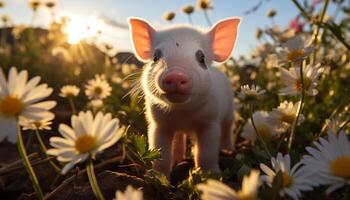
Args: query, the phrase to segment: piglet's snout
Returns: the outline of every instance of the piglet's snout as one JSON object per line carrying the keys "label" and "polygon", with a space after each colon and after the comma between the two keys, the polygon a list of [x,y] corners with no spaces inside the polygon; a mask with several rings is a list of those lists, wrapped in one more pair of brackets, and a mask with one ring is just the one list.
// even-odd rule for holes
{"label": "piglet's snout", "polygon": [[167,93],[172,93],[189,94],[192,86],[192,82],[190,78],[186,73],[176,69],[174,69],[165,74],[162,79],[162,89]]}
{"label": "piglet's snout", "polygon": [[192,85],[192,80],[190,76],[185,72],[183,70],[177,69],[171,69],[163,75],[160,82],[161,82],[160,86],[161,88],[165,93],[166,98],[170,101],[174,103],[182,103],[186,101],[189,97],[191,93]]}

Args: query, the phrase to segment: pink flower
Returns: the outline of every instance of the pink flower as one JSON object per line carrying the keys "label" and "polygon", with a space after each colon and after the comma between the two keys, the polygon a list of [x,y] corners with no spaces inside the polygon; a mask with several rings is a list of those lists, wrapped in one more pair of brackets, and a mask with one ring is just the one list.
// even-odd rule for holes
{"label": "pink flower", "polygon": [[313,0],[311,4],[311,7],[314,8],[315,7],[323,1],[324,0]]}
{"label": "pink flower", "polygon": [[288,27],[293,30],[296,32],[294,33],[298,33],[303,31],[303,26],[304,28],[305,23],[299,20],[299,17],[295,17],[297,18],[292,19],[289,23]]}

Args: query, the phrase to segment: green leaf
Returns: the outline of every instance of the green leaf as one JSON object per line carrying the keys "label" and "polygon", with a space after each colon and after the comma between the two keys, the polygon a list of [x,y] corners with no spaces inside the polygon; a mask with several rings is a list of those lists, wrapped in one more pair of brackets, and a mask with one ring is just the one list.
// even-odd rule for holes
{"label": "green leaf", "polygon": [[133,135],[132,139],[132,143],[136,149],[137,153],[142,156],[146,153],[148,149],[148,145],[146,136],[142,135]]}
{"label": "green leaf", "polygon": [[145,164],[147,169],[153,168],[152,167],[152,161],[156,160],[160,160],[161,158],[160,150],[158,149],[149,149],[151,150],[147,150],[145,154],[141,157],[141,159],[144,163]]}

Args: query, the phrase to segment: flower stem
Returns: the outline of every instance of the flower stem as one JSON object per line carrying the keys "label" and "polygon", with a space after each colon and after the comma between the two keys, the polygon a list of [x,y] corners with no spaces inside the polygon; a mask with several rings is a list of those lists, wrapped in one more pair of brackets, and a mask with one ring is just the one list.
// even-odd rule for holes
{"label": "flower stem", "polygon": [[300,4],[297,0],[292,0],[292,1],[304,17],[310,21],[313,20],[311,18],[305,10]]}
{"label": "flower stem", "polygon": [[[324,3],[324,4],[318,19],[318,23],[321,23],[323,21],[327,8],[328,8],[329,0],[325,0]],[[314,41],[313,41],[315,45],[317,44],[318,40],[318,38],[317,40],[320,30],[320,26],[317,25],[315,30],[313,36]]]}
{"label": "flower stem", "polygon": [[68,98],[70,106],[72,110],[73,114],[76,114],[76,108],[74,103],[73,98],[69,97],[71,98]]}
{"label": "flower stem", "polygon": [[253,107],[254,106],[250,105],[250,119],[255,132],[256,132],[257,135],[259,140],[266,152],[269,156],[269,157],[273,157],[272,156],[265,142],[258,131],[256,127],[253,115]]}
{"label": "flower stem", "polygon": [[188,14],[189,25],[190,23],[192,25],[193,24],[191,14]]}
{"label": "flower stem", "polygon": [[105,199],[98,185],[94,171],[93,164],[91,156],[88,160],[87,165],[87,172],[90,184],[95,195],[98,200],[105,200]]}
{"label": "flower stem", "polygon": [[[316,25],[316,28],[313,34],[312,39],[313,37],[313,42],[315,46],[315,49],[313,53],[312,60],[314,64],[316,60],[316,55],[319,48],[318,45],[318,40],[319,42],[318,38],[320,30],[320,26],[318,25]],[[324,4],[318,19],[318,23],[322,23],[327,9],[328,8],[329,0],[325,0]]]}
{"label": "flower stem", "polygon": [[[48,159],[49,157],[50,156],[46,153],[47,151],[47,149],[42,139],[38,129],[35,129],[35,134],[40,146],[41,151],[45,154]],[[49,162],[55,170],[56,172],[60,172],[61,171],[60,167],[59,167],[51,160],[49,160]]]}
{"label": "flower stem", "polygon": [[32,167],[28,158],[26,150],[24,144],[22,135],[21,128],[18,122],[17,123],[17,137],[18,135],[17,147],[21,158],[26,170],[33,185],[33,187],[37,196],[38,199],[43,199],[43,194],[38,180]]}
{"label": "flower stem", "polygon": [[300,103],[299,103],[295,119],[294,120],[292,125],[291,130],[290,136],[288,142],[288,152],[290,152],[295,135],[295,131],[297,123],[298,123],[299,119],[302,109],[305,97],[304,79],[303,73],[303,69],[306,64],[306,61],[304,60],[302,65],[300,67],[299,73],[300,73],[301,91]]}
{"label": "flower stem", "polygon": [[337,132],[336,135],[338,135],[350,121],[350,116],[346,121],[341,124],[340,127]]}
{"label": "flower stem", "polygon": [[207,10],[203,10],[206,20],[208,24],[208,26],[212,26],[212,24],[208,14]]}

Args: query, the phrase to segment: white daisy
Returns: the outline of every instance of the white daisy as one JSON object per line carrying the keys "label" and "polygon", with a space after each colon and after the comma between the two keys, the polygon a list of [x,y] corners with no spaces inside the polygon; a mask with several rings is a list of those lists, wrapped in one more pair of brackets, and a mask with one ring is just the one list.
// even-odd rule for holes
{"label": "white daisy", "polygon": [[266,29],[265,33],[269,35],[276,40],[281,43],[283,43],[291,39],[292,38],[294,38],[296,34],[294,30],[292,29],[286,29],[282,31],[279,26],[274,26],[274,27]]}
{"label": "white daisy", "polygon": [[[253,118],[256,129],[259,134],[264,141],[268,141],[272,139],[277,136],[278,136],[279,133],[275,127],[269,122],[270,116],[268,112],[264,111],[258,111],[253,114]],[[250,119],[249,119],[244,126],[241,135],[244,138],[251,141],[253,143],[255,142],[258,137],[258,136],[252,124]]]}
{"label": "white daisy", "polygon": [[270,55],[274,48],[270,43],[264,43],[264,44],[257,46],[253,51],[251,55],[252,58],[259,58],[264,59],[269,55]]}
{"label": "white daisy", "polygon": [[[294,121],[296,117],[298,108],[300,103],[300,102],[295,103],[286,101],[283,101],[278,107],[273,109],[270,113],[270,115],[271,123],[275,124],[280,130],[280,131],[284,131],[288,128],[290,127],[290,126]],[[304,119],[303,115],[300,115],[298,121],[299,123],[303,121]]]}
{"label": "white daisy", "polygon": [[116,198],[113,200],[143,200],[143,192],[141,190],[135,189],[130,185],[128,185],[125,191],[126,192],[116,191]]}
{"label": "white daisy", "polygon": [[111,87],[107,81],[104,76],[100,75],[96,75],[94,79],[89,80],[86,86],[84,87],[86,88],[85,91],[86,97],[87,95],[89,99],[104,99],[111,95],[112,88]]}
{"label": "white daisy", "polygon": [[238,98],[242,101],[249,103],[261,99],[262,95],[265,94],[266,91],[264,90],[259,86],[252,85],[251,87],[248,85],[243,85],[242,87],[241,85],[241,90],[238,94]]}
{"label": "white daisy", "polygon": [[[281,88],[280,94],[283,95],[299,95],[301,92],[302,86],[300,74],[300,68],[298,67],[293,67],[288,70],[284,69],[285,68],[280,68],[281,72],[281,79],[283,83],[286,87],[282,89]],[[318,91],[315,89],[318,84],[317,81],[321,73],[323,72],[323,68],[320,67],[320,63],[316,65],[307,65],[303,70],[303,77],[304,83],[305,93],[311,96],[313,96],[317,95]]]}
{"label": "white daisy", "polygon": [[288,40],[280,46],[282,46],[282,49],[276,53],[280,64],[284,64],[290,62],[298,62],[303,60],[304,59],[313,52],[314,48],[309,45],[312,44],[303,37],[300,35]]}
{"label": "white daisy", "polygon": [[312,188],[309,179],[310,175],[302,166],[302,162],[299,162],[291,168],[290,157],[288,154],[284,156],[279,152],[276,158],[271,158],[272,170],[264,164],[260,164],[260,168],[266,175],[261,175],[261,180],[265,181],[271,188],[274,179],[277,173],[281,171],[282,177],[282,188],[279,193],[283,198],[286,194],[287,195],[294,199],[299,199],[301,196],[301,192],[304,191],[312,190]]}
{"label": "white daisy", "polygon": [[73,85],[65,85],[67,86],[63,86],[60,90],[59,96],[66,98],[70,98],[78,96],[80,92],[80,90],[77,86]]}
{"label": "white daisy", "polygon": [[52,108],[56,105],[56,101],[49,101],[39,102],[51,94],[53,90],[46,85],[48,84],[39,84],[40,80],[39,76],[34,77],[28,81],[28,72],[25,70],[18,72],[16,68],[12,67],[9,72],[8,79],[5,78],[2,68],[0,70],[0,126],[1,130],[0,135],[0,141],[3,141],[6,137],[9,142],[15,143],[17,142],[16,125],[18,118],[24,118],[35,121],[40,120],[44,118],[50,114],[48,110]]}
{"label": "white daisy", "polygon": [[50,113],[48,113],[47,116],[42,119],[38,120],[29,120],[25,118],[20,118],[20,123],[23,128],[23,130],[51,130],[51,127],[52,121],[54,118],[54,114]]}
{"label": "white daisy", "polygon": [[328,194],[346,185],[350,185],[350,143],[347,137],[344,132],[340,132],[338,136],[333,133],[328,134],[328,140],[321,138],[317,141],[313,143],[316,147],[306,147],[306,150],[311,154],[305,156],[303,160],[308,171],[314,175],[310,178],[315,186],[322,185],[330,185],[326,191],[327,195]]}
{"label": "white daisy", "polygon": [[103,107],[104,105],[103,101],[100,99],[94,99],[90,101],[87,106],[92,109],[95,110],[97,110]]}
{"label": "white daisy", "polygon": [[209,180],[205,183],[200,184],[196,187],[204,194],[201,195],[201,199],[204,200],[238,200],[257,199],[258,190],[260,185],[259,175],[259,171],[255,170],[252,170],[249,176],[244,176],[242,183],[242,187],[240,191],[236,191],[223,183],[219,181],[215,180]]}
{"label": "white daisy", "polygon": [[122,134],[122,130],[119,126],[119,121],[110,114],[104,114],[100,112],[94,117],[90,111],[85,112],[80,112],[78,116],[73,115],[71,119],[72,128],[64,124],[60,124],[59,131],[63,137],[50,137],[50,143],[54,148],[47,151],[48,154],[56,156],[58,161],[63,162],[68,162],[62,170],[61,174],[64,174],[73,167],[77,163],[85,161],[90,155],[94,158],[96,154],[113,145],[118,141]]}

